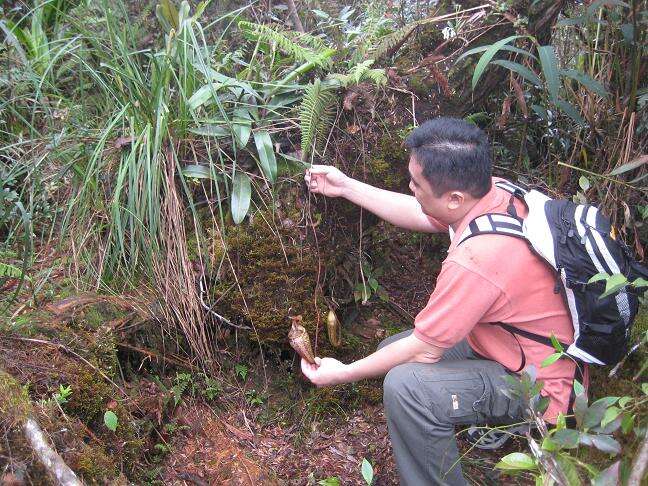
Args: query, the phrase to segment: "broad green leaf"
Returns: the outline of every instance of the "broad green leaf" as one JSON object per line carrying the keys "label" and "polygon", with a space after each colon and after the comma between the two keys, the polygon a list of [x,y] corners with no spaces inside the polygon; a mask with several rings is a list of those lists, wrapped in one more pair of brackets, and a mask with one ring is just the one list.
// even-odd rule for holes
{"label": "broad green leaf", "polygon": [[592,78],[586,74],[576,70],[569,69],[567,70],[561,70],[560,73],[564,76],[568,77],[575,80],[579,83],[586,87],[587,89],[601,97],[607,97],[609,94],[602,84],[596,80]]}
{"label": "broad green leaf", "polygon": [[206,124],[194,128],[190,128],[189,132],[200,135],[207,136],[212,136],[218,138],[226,137],[231,136],[231,132],[226,125],[210,124]]}
{"label": "broad green leaf", "polygon": [[361,472],[364,479],[366,481],[367,485],[371,485],[373,482],[374,477],[374,473],[373,468],[370,462],[365,458],[364,457],[362,463],[361,468]]}
{"label": "broad green leaf", "polygon": [[580,434],[577,430],[569,429],[560,429],[555,432],[552,437],[553,441],[555,442],[563,448],[569,448],[567,449],[575,448],[578,446]]}
{"label": "broad green leaf", "polygon": [[336,477],[330,477],[319,481],[318,484],[320,486],[340,486],[340,480]]}
{"label": "broad green leaf", "polygon": [[558,353],[554,353],[549,356],[544,360],[542,361],[541,366],[542,368],[547,367],[551,365],[561,358],[563,353],[559,352]]}
{"label": "broad green leaf", "polygon": [[[523,49],[508,45],[504,45],[499,49],[513,52],[526,56],[533,59],[537,61],[537,57],[530,52]],[[457,63],[466,57],[476,53],[486,51],[491,45],[486,45],[470,49],[457,58],[456,63]]]}
{"label": "broad green leaf", "polygon": [[586,13],[587,17],[592,17],[596,15],[600,7],[601,8],[617,6],[620,6],[628,8],[629,4],[625,2],[618,0],[594,0],[588,7]]}
{"label": "broad green leaf", "polygon": [[231,196],[231,211],[233,220],[235,224],[241,223],[245,217],[249,209],[251,198],[251,184],[248,175],[243,172],[238,172],[234,175]]}
{"label": "broad green leaf", "polygon": [[583,432],[581,432],[579,438],[579,443],[588,447],[593,445],[592,439],[594,435]]}
{"label": "broad green leaf", "polygon": [[607,279],[604,293],[598,299],[602,299],[610,295],[615,293],[624,287],[628,284],[627,278],[621,274],[614,274]]}
{"label": "broad green leaf", "polygon": [[554,102],[558,102],[558,97],[560,85],[560,80],[558,74],[558,65],[553,46],[548,45],[546,46],[539,46],[538,51],[541,67],[543,72],[547,88],[551,98]]}
{"label": "broad green leaf", "polygon": [[585,412],[583,418],[583,427],[590,429],[599,426],[603,418],[608,407],[612,405],[617,399],[617,397],[605,397],[592,403]]}
{"label": "broad green leaf", "polygon": [[536,468],[535,461],[527,454],[518,452],[514,452],[503,457],[495,467],[499,469],[510,471],[514,471],[531,470]]}
{"label": "broad green leaf", "polygon": [[548,112],[545,108],[541,106],[536,104],[532,104],[531,107],[534,112],[537,116],[543,120],[547,121],[549,120],[549,116]]}
{"label": "broad green leaf", "polygon": [[602,273],[598,273],[593,276],[588,280],[588,284],[597,282],[602,280],[606,280],[610,275],[604,272],[600,272]]}
{"label": "broad green leaf", "polygon": [[109,410],[107,410],[104,415],[104,423],[108,429],[109,429],[114,432],[115,432],[118,424],[118,418],[115,413]]}
{"label": "broad green leaf", "polygon": [[579,179],[579,184],[580,188],[584,191],[587,191],[591,186],[590,182],[588,178],[584,176],[581,176]]}
{"label": "broad green leaf", "polygon": [[648,395],[648,382],[644,382],[646,383],[642,383],[641,387],[644,394]]}
{"label": "broad green leaf", "polygon": [[624,396],[619,399],[618,404],[621,408],[625,408],[626,405],[632,401],[632,397],[628,396]]}
{"label": "broad green leaf", "polygon": [[633,44],[634,42],[634,28],[633,24],[629,23],[625,23],[620,26],[620,30],[623,36],[625,41],[629,44]]}
{"label": "broad green leaf", "polygon": [[637,169],[643,165],[648,164],[648,155],[643,155],[635,159],[612,170],[608,175],[618,175]]}
{"label": "broad green leaf", "polygon": [[252,129],[252,120],[249,111],[245,108],[236,108],[234,111],[234,116],[232,122],[232,126],[239,148],[243,148],[248,144]]}
{"label": "broad green leaf", "polygon": [[570,456],[565,454],[559,455],[556,458],[561,467],[562,470],[568,481],[568,486],[581,486],[581,481],[576,468],[573,461]]}
{"label": "broad green leaf", "polygon": [[635,415],[632,415],[628,413],[625,413],[623,417],[621,427],[623,434],[628,434],[632,429],[634,425],[635,417]]}
{"label": "broad green leaf", "polygon": [[620,461],[617,461],[601,472],[592,482],[592,486],[619,486],[619,471]]}
{"label": "broad green leaf", "polygon": [[587,124],[586,120],[582,118],[577,108],[573,106],[573,105],[566,101],[558,98],[555,102],[558,107],[580,126],[586,126]]}
{"label": "broad green leaf", "polygon": [[546,451],[553,452],[559,449],[558,444],[552,440],[552,439],[548,436],[544,438],[542,443],[541,448]]}
{"label": "broad green leaf", "polygon": [[644,287],[648,287],[648,280],[647,280],[643,278],[637,278],[632,282],[632,286],[636,288]]}
{"label": "broad green leaf", "polygon": [[553,335],[553,331],[550,336],[551,343],[555,350],[556,350],[563,353],[564,349],[562,345],[558,340],[554,334]]}
{"label": "broad green leaf", "polygon": [[474,90],[485,69],[493,58],[502,47],[510,42],[524,36],[509,36],[489,46],[479,60],[474,70],[472,81],[472,89]]}
{"label": "broad green leaf", "polygon": [[532,71],[528,68],[521,64],[513,62],[506,60],[496,60],[491,62],[491,64],[495,64],[506,68],[520,75],[525,79],[538,87],[542,87],[542,82],[540,78]]}
{"label": "broad green leaf", "polygon": [[592,439],[593,444],[595,447],[603,452],[616,455],[621,452],[621,446],[615,439],[608,435],[595,435]]}
{"label": "broad green leaf", "polygon": [[225,86],[219,82],[213,82],[205,85],[201,87],[190,97],[188,101],[188,105],[191,110],[195,110],[204,104],[214,96],[215,96],[219,89]]}
{"label": "broad green leaf", "polygon": [[259,162],[262,170],[267,179],[271,182],[275,182],[277,174],[277,164],[272,142],[269,132],[265,130],[254,131],[254,138],[259,157]]}
{"label": "broad green leaf", "polygon": [[612,406],[606,410],[605,414],[601,422],[601,427],[604,427],[612,422],[620,415],[621,411],[622,410],[614,406]]}
{"label": "broad green leaf", "polygon": [[576,396],[581,395],[585,393],[585,389],[583,385],[577,380],[575,378],[573,385],[574,392]]}
{"label": "broad green leaf", "polygon": [[195,165],[188,165],[183,168],[182,171],[183,176],[187,178],[208,179],[213,179],[213,175],[210,170],[208,166],[193,164]]}

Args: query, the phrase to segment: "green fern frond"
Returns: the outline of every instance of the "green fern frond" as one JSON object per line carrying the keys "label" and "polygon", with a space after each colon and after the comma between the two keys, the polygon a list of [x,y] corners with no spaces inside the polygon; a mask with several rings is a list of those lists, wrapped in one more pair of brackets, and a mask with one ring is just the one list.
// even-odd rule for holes
{"label": "green fern frond", "polygon": [[0,262],[0,278],[22,278],[23,274],[21,269],[12,265]]}
{"label": "green fern frond", "polygon": [[345,88],[355,84],[359,84],[364,81],[370,81],[379,86],[386,85],[387,79],[384,69],[371,68],[371,66],[374,62],[373,58],[357,64],[350,68],[347,74],[337,73],[333,73],[328,76],[328,79],[335,80],[339,82]]}
{"label": "green fern frond", "polygon": [[301,147],[304,158],[324,142],[327,129],[331,123],[335,109],[336,96],[332,89],[324,84],[318,78],[312,84],[307,85],[300,109]]}
{"label": "green fern frond", "polygon": [[[253,39],[268,43],[275,43],[279,49],[285,53],[291,55],[298,61],[305,62],[311,60],[319,54],[319,53],[312,50],[299,44],[293,40],[293,35],[281,30],[269,26],[246,21],[239,21],[238,26],[243,32]],[[312,38],[308,40],[314,42]]]}
{"label": "green fern frond", "polygon": [[302,46],[308,47],[317,51],[322,51],[329,47],[321,37],[317,36],[307,33],[303,33],[296,31],[284,31],[284,35],[285,35],[296,43]]}
{"label": "green fern frond", "polygon": [[384,69],[368,69],[364,74],[364,79],[371,81],[375,84],[379,86],[384,86],[387,82],[387,78]]}
{"label": "green fern frond", "polygon": [[371,51],[371,56],[375,59],[379,59],[384,56],[389,52],[404,39],[411,34],[413,30],[419,26],[419,22],[414,22],[382,37],[379,42]]}

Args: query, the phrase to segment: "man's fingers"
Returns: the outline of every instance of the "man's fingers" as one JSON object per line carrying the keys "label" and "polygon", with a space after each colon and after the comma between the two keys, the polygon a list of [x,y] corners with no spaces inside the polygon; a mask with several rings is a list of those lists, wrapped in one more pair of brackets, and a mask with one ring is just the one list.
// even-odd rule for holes
{"label": "man's fingers", "polygon": [[324,174],[328,173],[331,169],[331,167],[326,165],[312,165],[308,170],[310,173],[315,174]]}

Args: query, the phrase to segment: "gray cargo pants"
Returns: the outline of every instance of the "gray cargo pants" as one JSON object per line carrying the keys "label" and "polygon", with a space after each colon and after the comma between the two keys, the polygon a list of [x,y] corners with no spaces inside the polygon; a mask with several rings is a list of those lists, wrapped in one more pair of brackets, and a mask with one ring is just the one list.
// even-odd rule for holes
{"label": "gray cargo pants", "polygon": [[[454,425],[485,424],[501,425],[522,421],[522,401],[509,399],[500,391],[508,387],[504,377],[508,374],[504,367],[495,361],[480,359],[464,340],[446,351],[440,361],[434,364],[408,363],[397,366],[388,372],[384,381],[384,405],[390,437],[402,486],[442,485],[461,486],[468,484],[462,475],[455,436]],[[388,337],[379,344],[380,348],[410,334],[411,330]]]}

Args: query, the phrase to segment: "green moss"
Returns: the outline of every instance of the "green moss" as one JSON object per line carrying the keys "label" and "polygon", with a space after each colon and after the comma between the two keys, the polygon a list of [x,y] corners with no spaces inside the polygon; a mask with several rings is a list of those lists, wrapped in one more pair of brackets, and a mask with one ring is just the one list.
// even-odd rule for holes
{"label": "green moss", "polygon": [[[255,214],[248,224],[230,227],[226,237],[226,248],[216,237],[212,257],[213,264],[217,266],[226,250],[234,267],[235,276],[225,266],[219,283],[214,288],[214,300],[219,302],[220,311],[233,318],[242,318],[255,328],[251,338],[267,342],[285,342],[290,323],[289,316],[301,315],[306,328],[312,331],[319,320],[324,323],[326,308],[321,297],[315,302],[318,266],[317,254],[305,243],[300,244],[302,237],[296,225],[285,224],[277,227],[279,234],[274,233],[268,222],[272,220],[272,214],[266,213]],[[296,221],[296,218],[281,218]],[[237,280],[241,291],[237,290]]]}
{"label": "green moss", "polygon": [[367,181],[370,183],[386,189],[398,191],[406,191],[409,180],[407,168],[409,157],[408,152],[404,146],[402,140],[396,135],[388,135],[381,138],[376,147],[372,150],[370,159],[368,163],[368,168]]}
{"label": "green moss", "polygon": [[639,312],[636,317],[634,325],[632,331],[633,340],[637,340],[647,332],[648,332],[648,306],[643,306],[639,308]]}
{"label": "green moss", "polygon": [[112,455],[108,453],[102,445],[94,443],[93,445],[84,444],[81,452],[72,467],[82,478],[86,484],[106,484],[118,476],[119,472],[117,468],[118,463]]}
{"label": "green moss", "polygon": [[31,407],[27,389],[19,384],[11,375],[0,369],[0,422],[7,426],[12,427],[24,422],[31,412]]}
{"label": "green moss", "polygon": [[70,384],[72,391],[69,401],[65,405],[65,410],[72,415],[77,417],[84,423],[89,424],[96,420],[105,410],[105,406],[112,397],[113,393],[112,386],[107,383],[98,373],[84,365],[71,363],[71,369],[66,370],[68,376],[72,377]]}

